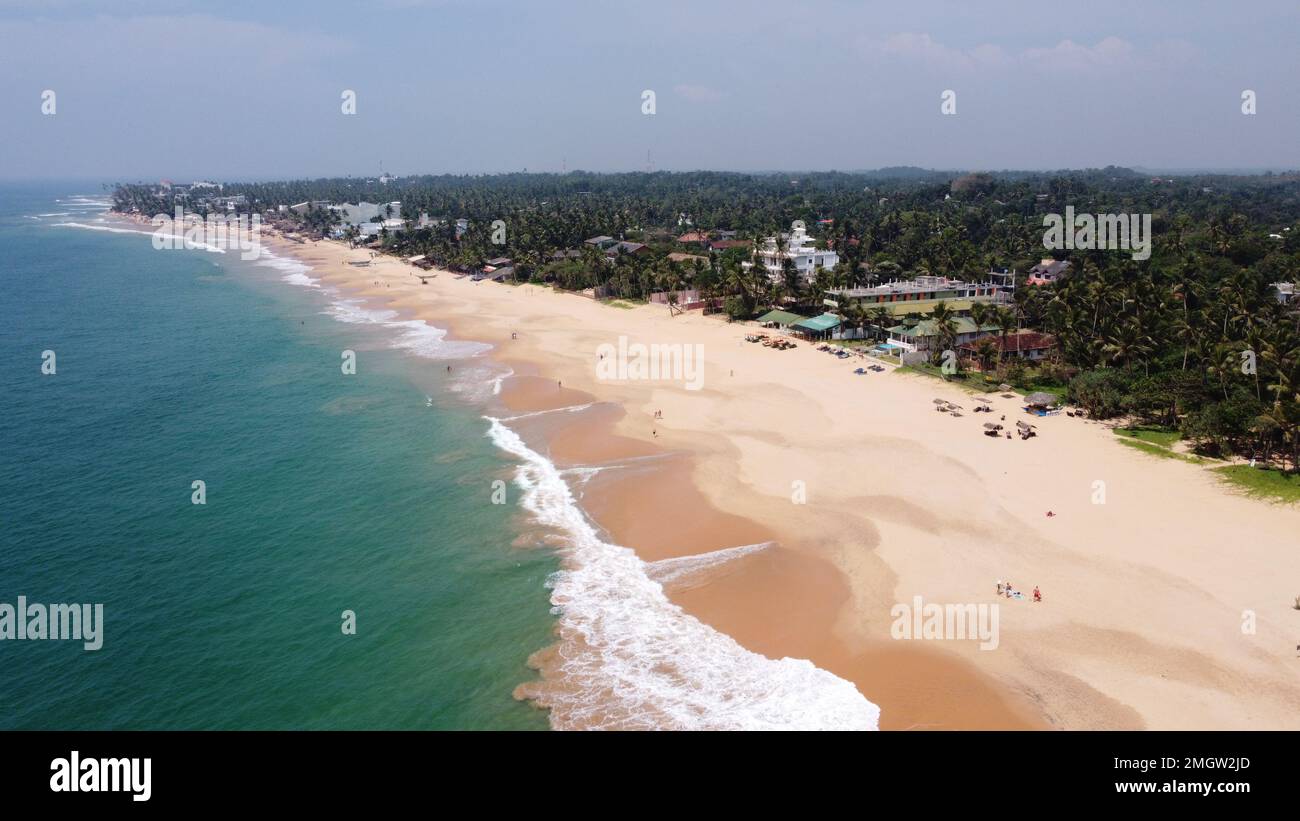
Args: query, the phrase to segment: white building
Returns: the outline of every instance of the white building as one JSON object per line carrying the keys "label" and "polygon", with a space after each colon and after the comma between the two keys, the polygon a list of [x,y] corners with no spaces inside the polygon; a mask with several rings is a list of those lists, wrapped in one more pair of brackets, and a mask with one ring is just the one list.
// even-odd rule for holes
{"label": "white building", "polygon": [[[360,225],[380,219],[383,206],[377,204],[365,202],[354,204],[347,203],[328,206],[339,215],[341,223],[345,225]],[[292,206],[296,210],[298,206]]]}
{"label": "white building", "polygon": [[803,226],[797,225],[790,233],[783,250],[777,237],[768,237],[759,252],[759,260],[773,281],[780,281],[783,277],[784,260],[789,259],[794,263],[794,267],[805,280],[811,282],[815,277],[818,268],[832,269],[839,261],[838,254],[831,250],[817,249]]}

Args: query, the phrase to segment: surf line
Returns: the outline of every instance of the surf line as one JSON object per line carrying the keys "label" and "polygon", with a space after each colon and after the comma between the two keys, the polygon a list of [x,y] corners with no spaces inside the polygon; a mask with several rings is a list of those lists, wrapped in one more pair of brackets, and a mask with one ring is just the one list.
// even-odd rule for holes
{"label": "surf line", "polygon": [[569,406],[536,411],[520,414],[513,416],[500,418],[498,421],[503,423],[548,414],[562,412],[578,412],[589,408],[596,404],[596,402],[585,403],[585,404]]}
{"label": "surf line", "polygon": [[663,585],[681,581],[701,571],[721,566],[753,553],[776,546],[776,541],[769,541],[727,548],[679,557],[672,557],[646,563],[647,576]]}

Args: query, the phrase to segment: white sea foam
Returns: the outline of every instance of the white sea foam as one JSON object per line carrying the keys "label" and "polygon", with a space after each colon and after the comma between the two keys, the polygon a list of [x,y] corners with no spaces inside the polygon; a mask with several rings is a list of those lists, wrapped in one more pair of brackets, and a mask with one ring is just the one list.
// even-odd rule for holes
{"label": "white sea foam", "polygon": [[282,273],[281,280],[289,283],[304,287],[319,288],[318,280],[309,276],[308,272],[313,270],[311,266],[292,258],[277,256],[262,246],[259,250],[259,255],[256,265],[272,268]]}
{"label": "white sea foam", "polygon": [[774,542],[765,542],[722,549],[705,553],[658,560],[647,565],[647,576],[661,584],[673,584],[703,571],[715,568],[750,554],[772,547]]}
{"label": "white sea foam", "polygon": [[101,198],[95,198],[83,196],[72,196],[74,197],[56,199],[55,201],[64,207],[82,211],[93,210],[106,210],[112,207],[111,199]]}
{"label": "white sea foam", "polygon": [[487,403],[497,391],[501,379],[503,379],[502,366],[487,359],[472,361],[456,368],[452,373],[452,377],[447,386],[448,390],[461,396],[472,402],[480,404]]}
{"label": "white sea foam", "polygon": [[70,227],[115,233],[152,235],[154,231],[115,227],[104,225],[95,225],[71,221],[54,223],[50,224],[55,227]]}
{"label": "white sea foam", "polygon": [[375,325],[396,331],[390,347],[409,351],[416,355],[433,359],[456,359],[474,356],[491,349],[489,344],[470,341],[450,341],[445,339],[447,331],[433,326],[422,320],[398,320],[396,311],[363,308],[359,300],[337,300],[325,312],[341,322]]}
{"label": "white sea foam", "polygon": [[582,466],[564,469],[560,471],[561,475],[565,477],[573,477],[579,489],[585,488],[592,478],[606,470],[621,467],[617,465],[611,465],[609,466]]}
{"label": "white sea foam", "polygon": [[594,402],[582,404],[542,410],[524,413],[502,418],[501,421],[506,422],[515,421],[554,413],[567,412],[579,412],[587,409],[593,406]]}
{"label": "white sea foam", "polygon": [[[151,236],[155,234],[154,230],[133,229],[103,225],[98,225],[69,221],[50,223],[54,227],[71,227],[99,231],[127,234],[137,234]],[[192,250],[206,250],[212,252],[225,254],[225,249],[205,243],[196,242],[189,238],[184,238],[184,248]]]}
{"label": "white sea foam", "polygon": [[500,394],[504,380],[514,375],[514,370],[506,367],[506,370],[495,377],[492,384],[493,388],[491,393],[495,396]]}
{"label": "white sea foam", "polygon": [[[819,668],[806,660],[770,659],[750,651],[691,616],[667,599],[661,584],[648,577],[647,566],[630,549],[604,542],[579,508],[560,471],[497,419],[488,417],[489,436],[496,445],[521,461],[514,480],[523,489],[522,504],[539,522],[565,536],[564,569],[552,576],[552,602],[557,608],[563,645],[559,673],[566,681],[559,694],[546,700],[556,729],[595,727],[634,729],[877,729],[880,709],[861,695],[853,684]],[[577,640],[564,643],[565,633]]]}

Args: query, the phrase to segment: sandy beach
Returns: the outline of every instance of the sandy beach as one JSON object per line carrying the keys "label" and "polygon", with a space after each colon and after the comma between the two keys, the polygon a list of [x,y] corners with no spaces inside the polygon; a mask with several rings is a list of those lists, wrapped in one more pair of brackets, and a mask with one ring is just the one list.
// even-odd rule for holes
{"label": "sandy beach", "polygon": [[[1027,419],[1015,398],[993,400],[994,414],[936,414],[935,397],[973,408],[972,396],[936,380],[895,372],[853,375],[858,362],[837,360],[804,344],[779,352],[742,341],[754,326],[692,312],[671,317],[666,305],[616,307],[534,285],[510,286],[439,272],[422,285],[414,268],[389,257],[362,268],[348,265],[371,254],[328,242],[301,244],[270,240],[273,250],[313,265],[312,276],[381,307],[449,329],[453,338],[492,343],[492,357],[514,370],[496,401],[516,413],[593,404],[575,413],[541,414],[517,430],[560,468],[608,465],[581,488],[581,507],[610,538],[650,564],[755,545],[681,578],[664,570],[663,587],[671,601],[749,650],[774,659],[803,659],[850,682],[881,709],[881,729],[1051,728],[1082,729],[1300,729],[1300,609],[1300,511],[1235,496],[1200,466],[1154,458],[1121,445],[1104,424],[1062,416],[1034,419],[1040,435],[1027,441],[981,436],[983,421]],[[891,638],[891,608],[919,596],[931,603],[998,605],[1000,636],[992,651],[969,639],[899,641]],[[702,345],[704,363],[702,389],[688,391],[681,381],[601,380],[597,349],[622,337],[641,343]],[[554,664],[570,637],[536,656],[544,680],[518,692],[547,705],[547,687],[563,688]],[[996,596],[998,580],[1043,592],[1042,603]]]}

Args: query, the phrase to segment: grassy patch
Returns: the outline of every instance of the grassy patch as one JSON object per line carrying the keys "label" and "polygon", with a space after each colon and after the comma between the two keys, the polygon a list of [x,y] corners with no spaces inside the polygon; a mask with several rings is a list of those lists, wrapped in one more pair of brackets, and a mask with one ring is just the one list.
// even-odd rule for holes
{"label": "grassy patch", "polygon": [[944,375],[939,366],[927,362],[910,364],[901,366],[897,371],[914,373],[941,380],[948,385],[960,388],[972,394],[982,394],[992,391],[996,392],[996,384],[990,385],[984,382],[978,372],[973,372],[968,370],[949,375]]}
{"label": "grassy patch", "polygon": [[1202,463],[1201,457],[1177,452],[1167,447],[1136,438],[1122,436],[1119,440],[1122,444],[1156,457],[1168,459],[1173,459],[1193,463]]}
{"label": "grassy patch", "polygon": [[1300,503],[1300,473],[1287,473],[1272,469],[1253,468],[1248,465],[1232,465],[1214,469],[1224,481],[1250,497],[1291,504]]}
{"label": "grassy patch", "polygon": [[628,302],[621,300],[613,300],[606,303],[608,306],[620,309],[629,310],[633,309],[635,306]]}
{"label": "grassy patch", "polygon": [[1135,426],[1127,428],[1115,428],[1115,433],[1120,436],[1141,441],[1166,448],[1171,448],[1173,444],[1181,439],[1181,433],[1154,427]]}

